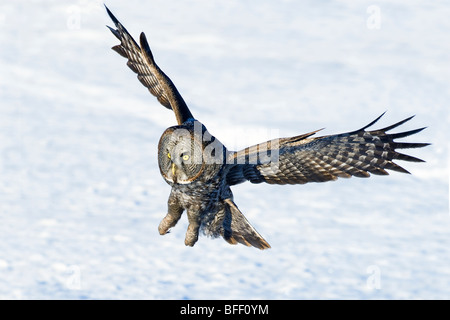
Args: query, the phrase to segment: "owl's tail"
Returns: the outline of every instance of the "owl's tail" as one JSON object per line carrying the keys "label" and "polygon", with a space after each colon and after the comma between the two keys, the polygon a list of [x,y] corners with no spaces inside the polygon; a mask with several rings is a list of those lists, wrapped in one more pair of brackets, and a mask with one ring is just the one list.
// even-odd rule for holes
{"label": "owl's tail", "polygon": [[222,227],[222,236],[228,243],[233,244],[241,243],[247,246],[252,246],[261,249],[267,249],[271,247],[267,242],[253,227],[248,221],[231,198],[229,198],[224,200],[225,205],[226,209]]}

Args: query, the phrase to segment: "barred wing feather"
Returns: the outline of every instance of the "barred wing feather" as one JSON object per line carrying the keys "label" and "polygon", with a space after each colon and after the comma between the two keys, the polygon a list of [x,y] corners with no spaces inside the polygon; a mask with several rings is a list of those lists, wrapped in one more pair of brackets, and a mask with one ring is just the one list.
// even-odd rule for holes
{"label": "barred wing feather", "polygon": [[368,177],[372,174],[379,175],[388,175],[386,169],[406,173],[410,173],[393,160],[402,160],[412,162],[423,162],[423,160],[396,151],[396,149],[413,148],[419,148],[428,145],[428,143],[412,143],[394,142],[395,139],[406,137],[422,131],[424,128],[398,133],[390,134],[386,132],[410,120],[410,117],[397,123],[382,129],[370,131],[365,131],[382,117],[382,115],[366,126],[356,131],[340,134],[317,137],[311,137],[315,132],[290,138],[279,139],[278,144],[274,149],[275,140],[270,141],[233,153],[228,160],[232,167],[228,173],[227,180],[231,185],[247,181],[254,183],[266,182],[272,184],[302,184],[310,182],[322,182],[335,180],[341,177]]}

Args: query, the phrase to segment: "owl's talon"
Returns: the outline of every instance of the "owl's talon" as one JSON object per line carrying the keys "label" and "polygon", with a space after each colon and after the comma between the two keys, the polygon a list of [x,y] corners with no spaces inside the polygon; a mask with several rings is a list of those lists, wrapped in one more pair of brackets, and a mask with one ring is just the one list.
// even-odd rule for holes
{"label": "owl's talon", "polygon": [[198,241],[199,231],[199,227],[200,226],[196,225],[189,224],[187,232],[186,231],[185,244],[187,246],[194,246],[194,244]]}
{"label": "owl's talon", "polygon": [[164,235],[170,232],[170,228],[174,226],[175,225],[177,221],[172,218],[172,217],[167,215],[167,216],[163,218],[158,227],[158,232],[159,230],[160,235]]}
{"label": "owl's talon", "polygon": [[185,241],[185,245],[188,246],[189,246],[193,247],[198,240],[198,234],[197,236],[193,235],[186,235]]}
{"label": "owl's talon", "polygon": [[160,227],[158,229],[160,235],[164,235],[170,232],[168,229],[164,229]]}
{"label": "owl's talon", "polygon": [[158,228],[158,230],[160,235],[164,235],[169,232],[167,228],[165,228],[161,227],[161,223],[159,227]]}

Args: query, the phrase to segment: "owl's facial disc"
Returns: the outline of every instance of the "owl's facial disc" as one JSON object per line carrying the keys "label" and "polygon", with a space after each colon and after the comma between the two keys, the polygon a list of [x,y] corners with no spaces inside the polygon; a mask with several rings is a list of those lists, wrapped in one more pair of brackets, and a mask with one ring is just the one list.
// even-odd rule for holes
{"label": "owl's facial disc", "polygon": [[158,162],[161,174],[167,182],[172,183],[185,184],[190,183],[198,178],[203,170],[202,151],[202,146],[191,134],[189,130],[185,129],[177,129],[173,127],[166,130],[163,134],[160,140],[158,154]]}

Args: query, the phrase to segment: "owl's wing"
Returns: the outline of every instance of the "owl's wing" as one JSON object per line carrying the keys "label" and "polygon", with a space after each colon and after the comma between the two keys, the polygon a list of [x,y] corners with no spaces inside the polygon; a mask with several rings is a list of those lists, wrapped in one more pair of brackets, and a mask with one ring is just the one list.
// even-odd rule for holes
{"label": "owl's wing", "polygon": [[117,29],[108,27],[115,36],[120,40],[120,44],[111,48],[129,61],[126,63],[130,69],[136,73],[139,80],[158,100],[163,106],[174,111],[178,124],[182,124],[187,120],[193,117],[185,102],[173,83],[156,64],[144,33],[140,35],[140,47],[121,23],[117,19],[105,5],[108,14],[114,23]]}
{"label": "owl's wing", "polygon": [[335,180],[339,177],[369,177],[371,173],[378,175],[388,175],[387,169],[405,173],[410,173],[400,166],[393,162],[393,160],[401,160],[413,162],[423,162],[423,160],[397,152],[396,149],[417,148],[429,145],[428,143],[406,143],[394,142],[394,139],[406,137],[419,132],[425,128],[392,134],[387,134],[386,132],[401,125],[411,119],[411,117],[382,129],[371,131],[365,130],[380,119],[383,114],[368,125],[356,131],[340,134],[317,137],[310,137],[317,131],[295,137],[276,139],[250,147],[238,152],[232,153],[226,161],[232,166],[227,176],[227,182],[232,185],[247,181],[254,183],[266,182],[272,184],[302,184],[310,182],[322,182]]}

